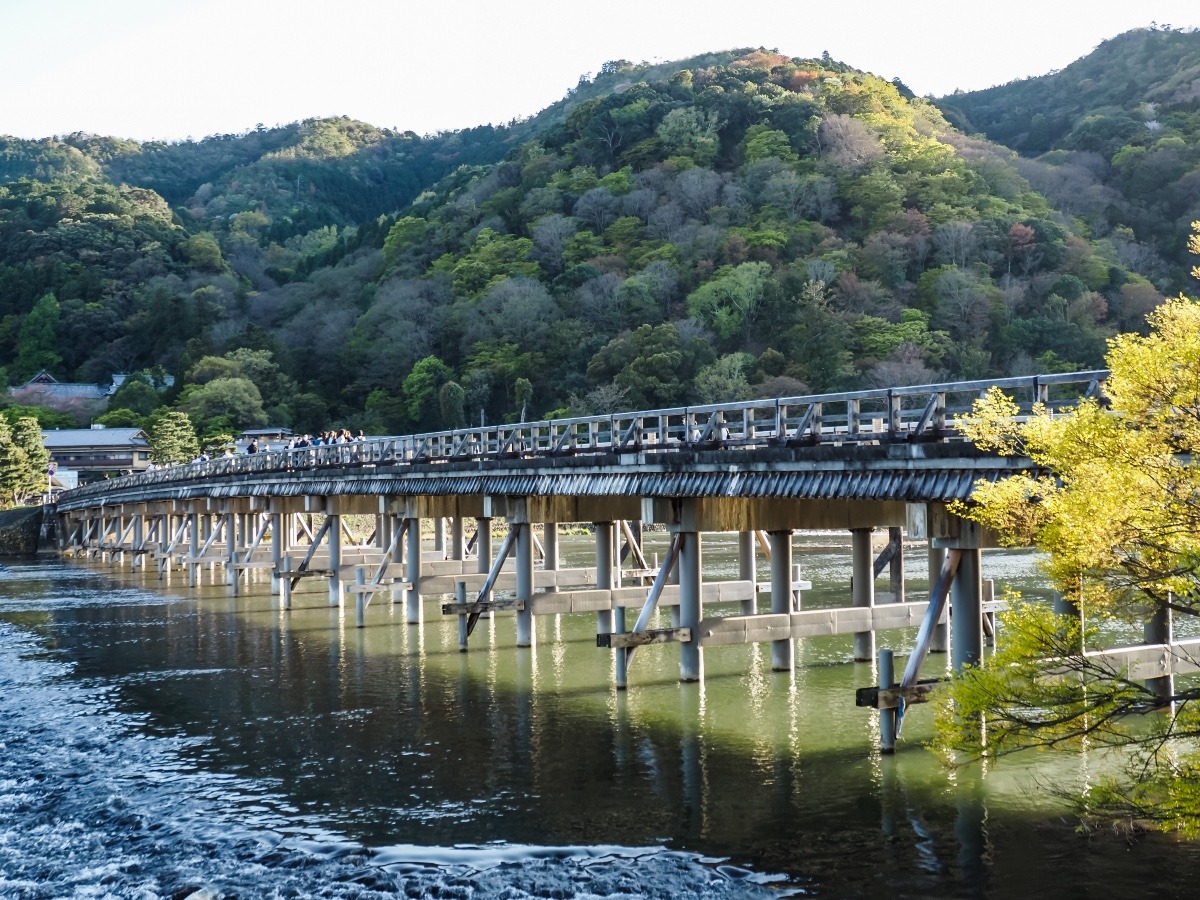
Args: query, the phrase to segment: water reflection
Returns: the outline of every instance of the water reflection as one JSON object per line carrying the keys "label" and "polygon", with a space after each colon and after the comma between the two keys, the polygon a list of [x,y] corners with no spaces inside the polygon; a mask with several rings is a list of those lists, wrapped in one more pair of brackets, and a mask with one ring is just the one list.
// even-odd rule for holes
{"label": "water reflection", "polygon": [[[613,656],[595,648],[593,616],[563,616],[544,621],[534,648],[517,649],[510,615],[481,621],[468,653],[458,652],[456,623],[429,604],[423,628],[404,624],[403,606],[372,602],[363,630],[318,592],[299,594],[290,613],[266,594],[266,583],[232,598],[222,585],[161,595],[153,575],[121,578],[115,591],[107,574],[62,567],[13,588],[3,618],[41,628],[76,666],[75,678],[112,687],[112,701],[150,735],[187,738],[179,757],[194,770],[269,784],[284,793],[295,815],[371,847],[485,845],[564,847],[662,847],[726,858],[760,873],[787,873],[794,883],[844,897],[887,891],[896,895],[1023,896],[1014,891],[1055,885],[1062,896],[1086,896],[1081,885],[1123,885],[1130,897],[1161,870],[1200,875],[1194,850],[1152,838],[1110,862],[1100,850],[1115,847],[1112,838],[1083,843],[1054,804],[1020,786],[1021,764],[996,771],[943,770],[919,745],[929,734],[928,709],[913,709],[897,756],[881,758],[874,715],[853,706],[853,688],[875,682],[871,664],[847,665],[848,637],[800,642],[795,673],[772,673],[766,646],[737,646],[709,650],[704,684],[679,684],[675,647],[642,648],[630,673],[630,691],[613,691]],[[823,547],[803,559],[816,602],[844,594],[836,551]],[[729,562],[716,540],[704,549],[707,566]],[[1072,763],[1047,771],[1066,782],[1081,775]],[[887,639],[897,648],[912,637],[899,632]]]}

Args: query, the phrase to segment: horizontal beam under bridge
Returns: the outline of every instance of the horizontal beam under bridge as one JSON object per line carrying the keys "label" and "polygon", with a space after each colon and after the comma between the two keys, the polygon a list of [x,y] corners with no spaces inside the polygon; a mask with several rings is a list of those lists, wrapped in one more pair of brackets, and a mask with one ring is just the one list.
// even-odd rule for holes
{"label": "horizontal beam under bridge", "polygon": [[799,612],[715,617],[703,619],[696,630],[697,640],[702,647],[784,640],[919,626],[928,606],[927,601],[859,607],[804,610]]}

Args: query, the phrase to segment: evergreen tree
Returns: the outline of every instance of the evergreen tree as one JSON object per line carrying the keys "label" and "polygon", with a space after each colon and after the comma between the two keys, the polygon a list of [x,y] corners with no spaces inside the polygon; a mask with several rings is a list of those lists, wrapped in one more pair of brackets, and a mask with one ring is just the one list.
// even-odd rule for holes
{"label": "evergreen tree", "polygon": [[24,381],[36,374],[39,370],[55,368],[61,361],[61,356],[55,351],[60,314],[59,305],[54,293],[46,293],[37,302],[26,316],[20,327],[16,359],[13,366],[13,373],[18,381]]}
{"label": "evergreen tree", "polygon": [[41,428],[36,418],[27,416],[18,418],[11,430],[12,440],[23,458],[21,464],[22,471],[21,480],[16,489],[18,503],[37,496],[47,490],[48,468],[50,456],[44,444]]}
{"label": "evergreen tree", "polygon": [[12,431],[4,418],[0,416],[0,505],[7,507],[16,505],[18,494],[21,488],[25,463],[24,452],[14,441]]}
{"label": "evergreen tree", "polygon": [[171,411],[164,414],[155,424],[150,434],[150,455],[152,462],[158,465],[165,465],[189,462],[199,454],[200,448],[195,428],[187,414],[179,411]]}

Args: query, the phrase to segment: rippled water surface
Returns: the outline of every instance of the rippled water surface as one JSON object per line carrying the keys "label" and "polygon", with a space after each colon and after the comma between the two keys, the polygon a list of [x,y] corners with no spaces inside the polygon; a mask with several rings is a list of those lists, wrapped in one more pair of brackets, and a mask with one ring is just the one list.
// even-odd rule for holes
{"label": "rippled water surface", "polygon": [[[928,708],[910,712],[899,754],[879,757],[874,714],[854,707],[854,688],[874,682],[871,666],[849,663],[849,636],[800,642],[795,675],[771,673],[769,645],[709,649],[704,686],[679,684],[677,649],[666,645],[638,650],[624,694],[612,689],[612,654],[596,648],[594,615],[537,618],[536,647],[518,651],[511,618],[482,619],[467,654],[458,653],[456,620],[440,615],[440,598],[427,598],[423,628],[404,625],[402,609],[379,598],[368,609],[367,628],[355,629],[353,609],[330,608],[315,584],[283,612],[262,580],[232,597],[223,585],[195,589],[108,567],[40,560],[0,569],[0,898],[500,897],[504,898],[861,896],[1024,897],[1195,896],[1200,860],[1195,847],[1156,835],[1129,843],[1118,834],[1079,835],[1072,818],[1048,799],[1044,786],[1088,779],[1089,760],[1012,759],[990,769],[944,770],[921,745],[929,736]],[[797,543],[811,607],[848,603],[849,549],[841,536],[805,535]],[[1036,593],[1040,585],[1028,554],[989,554],[984,574]],[[734,572],[733,535],[705,539],[705,572]],[[567,565],[586,564],[591,545],[583,538],[563,542]],[[910,631],[881,634],[878,643],[906,652],[914,636]],[[906,586],[922,597],[924,580],[914,576]]]}

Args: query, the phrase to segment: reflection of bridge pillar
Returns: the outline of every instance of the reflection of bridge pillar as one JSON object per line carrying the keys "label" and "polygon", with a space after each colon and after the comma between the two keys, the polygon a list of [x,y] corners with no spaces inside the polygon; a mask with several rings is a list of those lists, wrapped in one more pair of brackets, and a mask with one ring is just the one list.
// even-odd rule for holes
{"label": "reflection of bridge pillar", "polygon": [[[872,528],[855,528],[851,530],[852,540],[852,591],[854,607],[874,607],[874,563],[871,540]],[[854,660],[859,661],[872,661],[875,655],[875,638],[873,630],[854,633]]]}
{"label": "reflection of bridge pillar", "polygon": [[[930,539],[928,551],[928,567],[929,589],[930,595],[933,592],[945,563],[948,551],[940,547],[935,547],[933,541]],[[949,648],[949,630],[946,622],[939,622],[935,627],[930,646],[930,652],[941,653],[947,652]]]}
{"label": "reflection of bridge pillar", "polygon": [[958,672],[966,665],[978,666],[982,659],[983,649],[981,551],[976,547],[962,549],[959,564],[951,585],[951,663],[953,671]]}
{"label": "reflection of bridge pillar", "polygon": [[533,587],[534,553],[532,527],[526,516],[524,521],[516,522],[518,529],[514,551],[516,559],[516,599],[524,602],[524,609],[516,612],[516,646],[521,647],[532,647],[535,639],[534,619],[532,609]]}
{"label": "reflection of bridge pillar", "polygon": [[422,620],[422,606],[419,585],[421,574],[421,542],[420,519],[413,516],[407,519],[406,546],[406,571],[405,576],[409,586],[406,592],[406,623],[412,625],[419,625]]}
{"label": "reflection of bridge pillar", "polygon": [[450,519],[450,546],[449,553],[450,559],[462,561],[465,557],[465,540],[463,522],[462,516],[457,515]]}
{"label": "reflection of bridge pillar", "polygon": [[[771,612],[789,614],[792,609],[792,532],[789,530],[768,532],[771,552],[770,568],[771,576]],[[772,641],[772,670],[777,671],[791,671],[794,667],[794,644],[791,638]]]}
{"label": "reflection of bridge pillar", "polygon": [[[596,585],[598,590],[611,590],[614,583],[614,526],[612,522],[594,522],[596,555]],[[612,634],[615,626],[613,609],[597,611],[597,634]]]}

